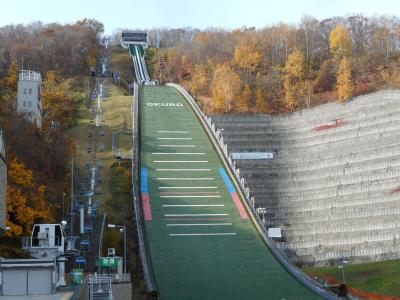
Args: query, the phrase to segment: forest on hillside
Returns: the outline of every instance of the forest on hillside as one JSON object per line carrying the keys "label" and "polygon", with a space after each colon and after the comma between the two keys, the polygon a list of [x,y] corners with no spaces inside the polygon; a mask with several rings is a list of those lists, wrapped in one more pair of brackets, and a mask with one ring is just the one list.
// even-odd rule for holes
{"label": "forest on hillside", "polygon": [[371,92],[379,89],[400,87],[400,19],[396,16],[384,16],[366,17],[359,14],[345,17],[336,17],[324,20],[318,20],[310,16],[303,16],[300,22],[294,25],[282,23],[260,29],[250,28],[243,28],[231,31],[215,28],[201,31],[193,28],[171,29],[154,29],[148,31],[150,46],[155,48],[148,51],[150,68],[154,77],[164,82],[178,82],[187,88],[201,103],[208,113],[231,113],[242,112],[283,113],[330,101],[344,101],[354,96]]}
{"label": "forest on hillside", "polygon": [[[61,204],[64,196],[67,204],[69,198],[70,166],[71,151],[75,148],[73,141],[65,134],[67,128],[73,125],[77,108],[83,101],[88,100],[88,77],[90,68],[95,66],[98,53],[101,49],[99,38],[103,31],[103,25],[95,20],[85,19],[72,24],[67,25],[34,23],[26,26],[20,25],[11,25],[0,28],[0,126],[3,128],[6,140],[6,158],[8,162],[7,213],[7,226],[12,227],[7,236],[17,236],[29,234],[34,223],[44,223],[58,222],[62,215]],[[23,115],[18,115],[16,111],[18,76],[21,69],[33,70],[41,73],[42,79],[43,126],[42,131],[26,120]],[[51,128],[52,121],[58,121],[61,127]]]}
{"label": "forest on hillside", "polygon": [[[247,28],[228,30],[212,28],[203,31],[191,28],[171,29],[153,29],[148,31],[150,47],[147,52],[147,61],[153,76],[163,82],[178,82],[188,89],[208,113],[283,113],[330,101],[345,101],[354,96],[385,88],[400,88],[400,18],[395,16],[366,17],[359,14],[322,20],[318,20],[310,16],[304,16],[298,24],[274,24],[261,29]],[[73,124],[77,106],[88,97],[88,75],[90,68],[95,66],[101,47],[100,42],[104,29],[102,23],[91,19],[85,19],[72,24],[43,24],[39,22],[28,25],[11,25],[0,28],[0,125],[4,129],[7,142],[7,159],[9,163],[8,208],[8,223],[12,229],[9,234],[15,235],[26,234],[34,223],[41,220],[50,221],[60,214],[62,192],[68,193],[70,155],[74,145],[64,131]],[[42,132],[16,113],[16,96],[19,69],[28,69],[41,72],[43,80],[43,108],[44,124]],[[120,48],[121,64],[126,60],[125,67],[129,69],[132,63]],[[61,125],[59,132],[51,130],[51,121],[59,121]],[[118,43],[119,38],[116,34],[113,39],[114,45]]]}

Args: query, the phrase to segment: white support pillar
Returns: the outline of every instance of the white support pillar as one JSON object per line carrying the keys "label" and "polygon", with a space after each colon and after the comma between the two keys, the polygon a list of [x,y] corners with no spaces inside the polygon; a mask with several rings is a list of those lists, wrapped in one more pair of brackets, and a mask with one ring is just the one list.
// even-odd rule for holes
{"label": "white support pillar", "polygon": [[58,261],[58,280],[56,284],[57,288],[59,286],[66,286],[65,275],[65,262],[64,257],[60,257]]}
{"label": "white support pillar", "polygon": [[80,233],[83,234],[84,234],[84,208],[83,204],[80,208]]}

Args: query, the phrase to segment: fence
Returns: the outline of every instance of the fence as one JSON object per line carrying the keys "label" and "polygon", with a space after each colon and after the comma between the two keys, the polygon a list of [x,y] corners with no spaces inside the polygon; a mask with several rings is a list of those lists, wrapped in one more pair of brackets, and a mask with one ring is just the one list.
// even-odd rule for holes
{"label": "fence", "polygon": [[92,275],[88,276],[89,294],[89,300],[97,300],[95,299],[102,300],[111,300],[113,299],[112,288],[111,278],[107,276],[98,275],[100,276],[93,275],[95,276]]}
{"label": "fence", "polygon": [[135,215],[139,246],[139,253],[142,265],[143,273],[147,291],[153,298],[158,299],[158,294],[157,287],[151,267],[151,263],[149,255],[148,256],[149,251],[144,231],[144,225],[142,217],[143,215],[141,204],[141,197],[139,188],[140,186],[140,178],[139,174],[140,166],[140,120],[139,97],[139,87],[136,82],[134,85],[134,94],[132,104],[132,124],[133,128],[132,163],[132,175],[133,197],[134,217]]}

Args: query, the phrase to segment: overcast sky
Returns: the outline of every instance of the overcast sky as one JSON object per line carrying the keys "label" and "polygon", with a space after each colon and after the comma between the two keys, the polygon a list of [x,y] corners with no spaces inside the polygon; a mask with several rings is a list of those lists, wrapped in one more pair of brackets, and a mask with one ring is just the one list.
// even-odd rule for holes
{"label": "overcast sky", "polygon": [[244,26],[261,28],[267,25],[280,22],[298,23],[302,15],[307,14],[322,19],[337,16],[344,16],[351,13],[361,13],[367,16],[372,16],[376,14],[388,14],[400,16],[400,0],[287,0],[149,0],[143,1],[131,0],[0,0],[1,10],[0,26],[21,23],[25,24],[39,20],[45,23],[53,22],[70,23],[83,18],[94,18],[104,23],[107,35],[117,28],[139,28],[170,27],[175,28],[188,26],[203,29],[209,27],[221,27],[232,29]]}

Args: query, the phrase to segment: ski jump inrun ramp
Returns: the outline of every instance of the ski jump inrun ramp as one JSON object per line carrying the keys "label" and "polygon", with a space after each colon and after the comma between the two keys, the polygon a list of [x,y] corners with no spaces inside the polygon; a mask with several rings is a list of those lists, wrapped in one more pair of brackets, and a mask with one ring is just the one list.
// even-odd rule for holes
{"label": "ski jump inrun ramp", "polygon": [[[144,233],[147,242],[149,262],[160,298],[173,300],[182,299],[301,299],[323,299],[307,288],[291,275],[274,256],[265,243],[234,181],[191,104],[187,100],[176,88],[169,86],[154,86],[144,85],[139,88],[138,104],[140,129],[140,198],[143,213]],[[143,79],[145,66],[138,66],[143,59],[136,59],[135,70],[140,73],[136,77]],[[136,55],[143,55],[143,49],[132,49]]]}

